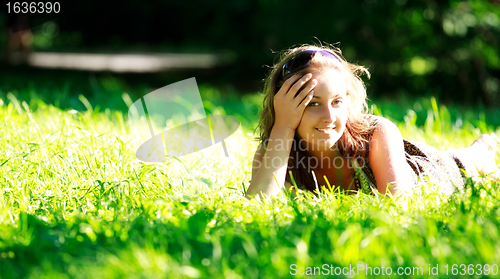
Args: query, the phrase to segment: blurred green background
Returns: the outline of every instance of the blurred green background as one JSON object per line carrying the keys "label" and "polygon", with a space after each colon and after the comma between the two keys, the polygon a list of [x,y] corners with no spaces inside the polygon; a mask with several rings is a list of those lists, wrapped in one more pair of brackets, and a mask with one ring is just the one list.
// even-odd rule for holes
{"label": "blurred green background", "polygon": [[[251,178],[251,159],[257,146],[250,132],[255,128],[262,99],[258,93],[277,51],[305,43],[338,43],[348,60],[369,68],[373,78],[367,82],[373,112],[395,121],[405,138],[430,144],[440,150],[467,146],[482,133],[498,132],[500,124],[500,1],[293,1],[236,0],[232,1],[106,1],[88,0],[61,3],[61,13],[31,16],[32,53],[157,54],[216,54],[221,63],[211,68],[184,67],[147,73],[126,73],[38,68],[26,64],[12,65],[7,62],[8,16],[4,4],[0,8],[0,101],[1,137],[0,178],[0,278],[166,278],[190,277],[207,278],[276,278],[289,273],[290,263],[330,263],[340,266],[364,262],[370,265],[415,266],[466,264],[498,264],[500,199],[498,183],[470,185],[463,194],[452,195],[449,199],[441,195],[414,196],[405,210],[389,200],[366,196],[348,196],[332,193],[290,201],[283,199],[274,202],[250,203],[241,197]],[[227,144],[235,158],[226,161],[220,148],[191,157],[170,159],[164,164],[147,164],[136,160],[131,142],[135,135],[128,133],[123,125],[128,103],[158,88],[191,77],[197,80],[206,111],[237,116],[242,122],[243,132]]]}
{"label": "blurred green background", "polygon": [[[216,0],[198,1],[152,1],[148,3],[139,0],[121,1],[105,1],[89,0],[76,3],[63,2],[60,13],[32,16],[33,51],[54,52],[117,53],[205,53],[218,54],[222,63],[217,67],[202,70],[186,69],[167,70],[151,74],[120,74],[108,72],[93,72],[39,69],[3,64],[0,69],[0,97],[10,92],[22,99],[29,99],[34,87],[45,92],[43,98],[64,108],[81,106],[76,96],[83,93],[93,104],[118,109],[123,109],[109,100],[109,94],[121,96],[123,90],[136,97],[154,89],[185,78],[195,76],[200,84],[209,84],[232,94],[254,93],[262,89],[262,81],[273,62],[276,52],[301,44],[322,42],[337,43],[348,60],[369,68],[373,78],[367,83],[370,98],[417,97],[436,96],[440,102],[452,102],[466,106],[477,105],[495,108],[500,102],[500,0],[445,1],[368,0],[342,1],[260,1],[247,0],[225,1]],[[0,46],[4,53],[8,38],[6,5],[0,13]],[[49,92],[59,92],[57,97]],[[98,98],[106,92],[106,98]]]}

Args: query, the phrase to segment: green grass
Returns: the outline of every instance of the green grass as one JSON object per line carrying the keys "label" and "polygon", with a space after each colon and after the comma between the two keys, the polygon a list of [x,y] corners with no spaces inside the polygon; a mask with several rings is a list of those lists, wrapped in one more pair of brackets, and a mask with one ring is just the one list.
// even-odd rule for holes
{"label": "green grass", "polygon": [[[359,194],[348,196],[341,193],[324,192],[317,197],[303,192],[294,201],[285,195],[258,201],[249,201],[242,197],[251,177],[251,162],[256,145],[252,133],[258,118],[256,113],[261,103],[261,96],[221,97],[221,91],[207,87],[201,87],[207,111],[238,115],[244,126],[225,141],[230,157],[226,159],[220,144],[181,158],[169,158],[162,164],[143,163],[135,159],[134,135],[129,132],[123,112],[106,109],[97,112],[89,102],[83,111],[62,110],[34,99],[28,104],[6,93],[0,107],[0,186],[0,278],[271,278],[292,277],[290,266],[320,266],[324,264],[343,267],[360,264],[376,267],[391,267],[395,274],[398,267],[421,267],[424,275],[415,277],[428,277],[430,267],[439,266],[439,278],[451,277],[453,264],[500,264],[500,192],[498,183],[468,183],[465,191],[448,197],[429,191],[401,200]],[[483,132],[495,131],[500,119],[498,110],[480,116],[481,108],[464,109],[458,106],[444,106],[432,99],[408,100],[402,106],[394,101],[380,101],[374,109],[375,113],[387,116],[396,122],[405,138],[425,142],[443,150],[467,146]]]}

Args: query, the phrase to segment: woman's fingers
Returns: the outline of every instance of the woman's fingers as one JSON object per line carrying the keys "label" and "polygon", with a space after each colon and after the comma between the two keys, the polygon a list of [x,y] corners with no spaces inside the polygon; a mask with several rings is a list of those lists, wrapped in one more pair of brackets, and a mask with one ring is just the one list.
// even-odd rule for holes
{"label": "woman's fingers", "polygon": [[296,96],[298,91],[312,78],[312,74],[310,73],[309,73],[305,75],[293,84],[293,85],[287,93],[286,95],[289,100],[293,100]]}
{"label": "woman's fingers", "polygon": [[300,109],[302,113],[312,99],[314,94],[314,90],[311,90],[307,96],[300,102],[297,109]]}
{"label": "woman's fingers", "polygon": [[308,95],[313,89],[317,84],[317,80],[316,79],[312,79],[307,85],[296,97],[294,101],[295,106],[297,107],[301,104],[303,100],[307,98]]}
{"label": "woman's fingers", "polygon": [[287,95],[287,94],[290,89],[301,77],[301,75],[300,74],[296,74],[294,75],[285,81],[279,90],[276,95]]}

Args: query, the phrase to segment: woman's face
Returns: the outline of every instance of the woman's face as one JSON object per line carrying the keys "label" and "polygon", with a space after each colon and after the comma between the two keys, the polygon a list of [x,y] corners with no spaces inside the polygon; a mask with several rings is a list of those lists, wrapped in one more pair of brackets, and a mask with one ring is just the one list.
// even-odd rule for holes
{"label": "woman's face", "polygon": [[305,109],[300,123],[296,131],[301,141],[302,146],[309,150],[318,151],[327,150],[334,146],[344,132],[347,120],[347,92],[345,79],[339,70],[331,69],[324,71],[315,71],[312,68],[313,77],[318,83],[314,89],[313,98]]}

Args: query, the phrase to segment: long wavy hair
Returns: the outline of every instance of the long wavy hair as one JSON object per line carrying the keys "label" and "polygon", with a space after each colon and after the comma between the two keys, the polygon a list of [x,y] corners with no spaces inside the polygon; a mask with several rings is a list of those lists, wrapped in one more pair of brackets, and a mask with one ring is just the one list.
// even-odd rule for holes
{"label": "long wavy hair", "polygon": [[[283,51],[279,57],[278,62],[271,67],[270,72],[264,82],[264,87],[263,92],[265,96],[258,126],[259,134],[258,141],[267,148],[267,144],[273,127],[275,122],[274,97],[286,80],[294,74],[304,72],[308,72],[308,67],[320,67],[323,69],[334,69],[338,70],[343,74],[347,86],[348,112],[345,132],[340,136],[338,147],[341,154],[345,157],[349,156],[352,158],[364,158],[368,149],[368,136],[373,132],[374,124],[365,117],[368,113],[366,88],[361,78],[364,73],[370,79],[370,74],[365,67],[347,62],[343,57],[340,49],[333,46],[302,45],[298,47],[293,48]],[[287,181],[291,181],[289,174],[290,170],[299,188],[313,191],[317,188],[313,177],[308,167],[298,162],[308,162],[309,153],[301,148],[300,148],[298,136],[296,132],[288,163],[287,176]],[[281,77],[282,66],[298,53],[306,50],[324,50],[335,54],[341,62],[341,66],[330,58],[322,55],[315,55],[311,61],[310,66],[299,71]]]}

